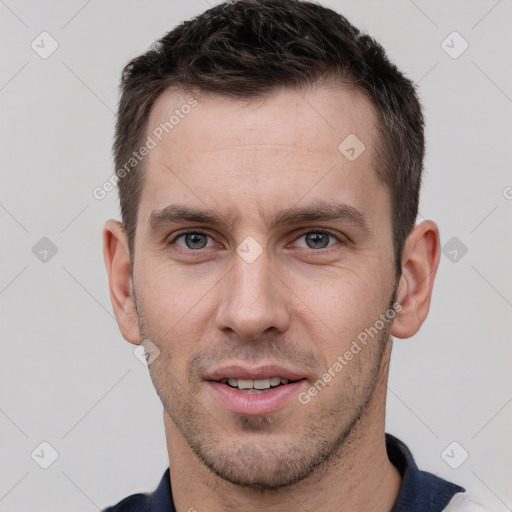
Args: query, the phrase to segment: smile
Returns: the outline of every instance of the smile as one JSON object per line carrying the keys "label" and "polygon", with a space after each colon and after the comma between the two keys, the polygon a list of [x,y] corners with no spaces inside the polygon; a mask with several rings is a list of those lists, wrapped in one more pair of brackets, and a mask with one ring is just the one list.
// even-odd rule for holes
{"label": "smile", "polygon": [[239,391],[250,394],[261,393],[265,393],[272,389],[289,384],[289,379],[277,377],[272,377],[270,378],[254,380],[245,379],[227,378],[220,380],[221,383]]}
{"label": "smile", "polygon": [[275,413],[287,406],[298,404],[298,394],[308,388],[308,381],[303,378],[294,382],[285,378],[274,377],[272,378],[251,380],[247,379],[225,378],[218,381],[205,381],[215,401],[220,405],[222,409],[226,409],[230,412],[239,415],[254,416]]}

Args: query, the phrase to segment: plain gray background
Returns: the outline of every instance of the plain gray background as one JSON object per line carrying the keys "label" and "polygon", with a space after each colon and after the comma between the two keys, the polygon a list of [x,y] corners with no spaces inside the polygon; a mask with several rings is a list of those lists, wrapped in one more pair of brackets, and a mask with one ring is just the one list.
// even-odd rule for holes
{"label": "plain gray background", "polygon": [[[135,492],[153,491],[168,464],[160,404],[145,367],[133,354],[134,347],[122,339],[112,314],[101,250],[101,227],[107,218],[119,216],[115,191],[100,202],[91,193],[113,174],[111,147],[119,77],[123,66],[178,23],[209,8],[207,1],[56,1],[0,0],[1,67],[0,72],[1,165],[0,212],[1,245],[0,306],[3,356],[0,363],[0,510],[5,512],[73,510],[77,512],[96,510]],[[419,86],[426,117],[428,149],[420,217],[438,221],[445,253],[440,264],[429,318],[414,339],[395,341],[389,385],[387,428],[410,446],[421,468],[463,485],[492,510],[512,511],[512,389],[511,374],[512,252],[511,221],[512,205],[511,145],[512,125],[512,0],[449,1],[401,0],[383,2],[330,0],[324,2],[381,42],[392,59]],[[53,452],[42,441],[50,444],[59,457],[45,470],[39,464]],[[58,49],[45,59],[39,55],[50,50],[55,39]]]}

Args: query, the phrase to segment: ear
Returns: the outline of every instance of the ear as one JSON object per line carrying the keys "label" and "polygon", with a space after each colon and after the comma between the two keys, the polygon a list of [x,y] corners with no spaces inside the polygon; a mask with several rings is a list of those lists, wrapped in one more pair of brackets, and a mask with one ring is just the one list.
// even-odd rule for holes
{"label": "ear", "polygon": [[119,328],[124,338],[131,343],[136,344],[140,344],[140,336],[133,292],[133,284],[131,274],[131,269],[128,246],[124,230],[120,222],[113,220],[108,220],[103,229],[103,247],[104,259],[108,275],[110,296],[112,304]]}
{"label": "ear", "polygon": [[405,242],[402,259],[402,274],[399,281],[397,296],[397,301],[402,305],[402,309],[396,314],[390,334],[398,338],[409,338],[417,332],[426,318],[429,310],[434,281],[440,258],[439,228],[433,221],[425,221],[415,226]]}

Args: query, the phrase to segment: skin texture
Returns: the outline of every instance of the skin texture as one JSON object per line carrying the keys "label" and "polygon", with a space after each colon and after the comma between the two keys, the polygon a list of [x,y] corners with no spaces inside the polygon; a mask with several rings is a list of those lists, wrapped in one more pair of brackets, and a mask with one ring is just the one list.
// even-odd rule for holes
{"label": "skin texture", "polygon": [[[400,476],[386,457],[384,433],[385,396],[392,337],[408,338],[416,332],[426,318],[439,257],[439,228],[429,220],[417,225],[405,243],[401,276],[395,276],[389,192],[371,165],[378,144],[373,105],[361,94],[348,90],[319,87],[300,93],[284,89],[252,104],[225,98],[196,96],[199,104],[151,150],[146,160],[146,177],[139,208],[133,269],[122,227],[116,220],[107,221],[104,230],[104,252],[114,311],[124,338],[135,345],[148,338],[160,352],[148,368],[164,407],[164,421],[170,462],[173,497],[178,512],[190,510],[297,510],[298,502],[306,510],[390,511],[400,487]],[[401,310],[305,405],[294,397],[270,414],[235,414],[225,408],[205,380],[206,373],[231,363],[254,367],[275,364],[298,371],[305,377],[299,391],[307,391],[351,346],[361,332],[370,327],[397,302]],[[366,220],[366,229],[348,218],[271,225],[276,214],[289,208],[316,207],[322,202],[342,203],[358,211]],[[223,221],[219,224],[188,222],[153,224],[150,216],[170,204],[207,209]],[[151,112],[148,134],[166,120],[188,97],[169,90],[158,99]],[[356,134],[367,149],[352,162],[337,149],[349,134]],[[250,235],[263,250],[250,264],[235,251]],[[203,235],[176,238],[187,229]],[[319,228],[333,235],[314,235]]]}

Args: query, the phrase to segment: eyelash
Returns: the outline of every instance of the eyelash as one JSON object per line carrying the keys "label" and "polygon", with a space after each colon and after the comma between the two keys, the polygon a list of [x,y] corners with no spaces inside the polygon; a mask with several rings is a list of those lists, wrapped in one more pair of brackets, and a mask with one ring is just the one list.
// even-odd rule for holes
{"label": "eyelash", "polygon": [[[311,233],[327,235],[335,239],[340,243],[345,242],[338,236],[337,236],[330,231],[320,228],[316,229],[312,229],[301,234],[295,239],[297,240]],[[197,234],[207,236],[205,237],[213,238],[208,234],[204,232],[195,230],[188,230],[180,233],[167,243],[167,245],[175,245],[177,240],[190,234]],[[191,252],[199,252],[206,248],[200,249],[193,249],[183,248],[178,246],[180,250]],[[328,250],[332,245],[324,248],[318,249],[308,248],[312,251],[316,252]]]}

